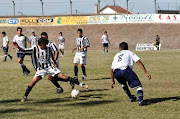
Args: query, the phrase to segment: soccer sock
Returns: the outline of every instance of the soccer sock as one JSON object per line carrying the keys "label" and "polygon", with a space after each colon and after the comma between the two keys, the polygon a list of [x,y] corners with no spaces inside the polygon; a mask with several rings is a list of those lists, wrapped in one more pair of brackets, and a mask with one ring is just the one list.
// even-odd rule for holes
{"label": "soccer sock", "polygon": [[25,64],[21,64],[21,66],[24,72],[26,69],[27,69]]}
{"label": "soccer sock", "polygon": [[4,55],[4,61],[6,61],[7,57],[7,55]]}
{"label": "soccer sock", "polygon": [[122,85],[122,87],[125,92],[130,99],[132,96],[130,91],[127,85],[126,83],[126,85]]}
{"label": "soccer sock", "polygon": [[7,55],[11,58],[13,57],[9,54]]}
{"label": "soccer sock", "polygon": [[82,69],[83,75],[86,75],[86,71],[85,66],[82,66]]}
{"label": "soccer sock", "polygon": [[137,87],[137,92],[139,100],[139,102],[142,102],[143,100],[143,89],[144,88],[140,87],[138,89]]}
{"label": "soccer sock", "polygon": [[106,51],[108,54],[108,48],[107,46]]}
{"label": "soccer sock", "polygon": [[51,80],[52,83],[58,88],[62,87],[58,84],[58,83],[56,79],[53,77]]}
{"label": "soccer sock", "polygon": [[74,66],[74,74],[77,78],[78,74],[78,67],[76,66]]}
{"label": "soccer sock", "polygon": [[32,87],[30,87],[29,84],[24,95],[26,97],[28,97],[29,94],[32,89]]}
{"label": "soccer sock", "polygon": [[72,82],[78,85],[81,83],[79,81],[74,79],[75,78],[69,77],[68,76],[68,81]]}

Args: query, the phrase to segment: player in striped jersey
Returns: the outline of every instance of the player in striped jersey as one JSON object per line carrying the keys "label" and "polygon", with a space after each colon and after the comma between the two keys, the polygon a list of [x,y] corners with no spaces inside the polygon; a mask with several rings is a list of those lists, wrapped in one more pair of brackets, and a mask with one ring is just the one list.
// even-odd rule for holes
{"label": "player in striped jersey", "polygon": [[76,49],[76,53],[74,59],[74,72],[76,79],[78,76],[78,65],[79,63],[82,69],[83,75],[82,80],[85,80],[87,78],[85,66],[83,65],[86,65],[87,57],[87,48],[91,46],[90,45],[88,38],[85,36],[83,36],[83,30],[81,29],[79,29],[77,30],[78,38],[76,38],[76,41],[77,45],[72,51],[73,53]]}
{"label": "player in striped jersey", "polygon": [[61,53],[62,58],[64,56],[64,52],[65,38],[63,37],[63,33],[61,32],[60,31],[59,35],[58,39],[57,39],[59,43],[59,50]]}
{"label": "player in striped jersey", "polygon": [[[13,41],[13,45],[16,46],[16,44],[23,49],[27,48],[27,42],[29,42],[29,40],[26,36],[22,34],[22,28],[20,27],[18,27],[17,30],[18,35],[15,35]],[[21,53],[21,50],[20,52],[18,48],[17,50],[17,55],[18,61],[21,66],[23,71],[23,75],[28,75],[30,72],[27,68],[25,64],[23,62],[25,56]]]}
{"label": "player in striped jersey", "polygon": [[[59,69],[55,66],[56,62],[54,59],[51,48],[47,46],[47,40],[44,38],[40,38],[38,41],[38,46],[34,46],[31,48],[27,49],[23,49],[17,45],[18,49],[25,55],[27,55],[27,54],[32,56],[32,59],[33,65],[36,70],[35,76],[34,77],[30,84],[29,84],[21,101],[24,102],[26,101],[29,94],[32,89],[38,81],[39,81],[47,75],[52,75],[50,76],[55,77],[56,81],[60,80],[61,81],[67,82],[69,81],[74,84],[75,83],[77,83],[76,80],[68,76],[63,75]],[[52,61],[53,59],[53,63]]]}

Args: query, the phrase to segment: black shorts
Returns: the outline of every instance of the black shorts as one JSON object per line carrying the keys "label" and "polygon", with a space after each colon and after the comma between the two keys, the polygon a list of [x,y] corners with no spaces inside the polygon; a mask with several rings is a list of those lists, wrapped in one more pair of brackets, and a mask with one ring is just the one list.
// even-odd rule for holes
{"label": "black shorts", "polygon": [[4,53],[8,53],[8,51],[9,47],[5,48],[7,47],[3,47],[3,49]]}
{"label": "black shorts", "polygon": [[108,47],[108,43],[103,43],[103,47]]}
{"label": "black shorts", "polygon": [[160,43],[161,42],[156,42],[156,45],[159,45]]}

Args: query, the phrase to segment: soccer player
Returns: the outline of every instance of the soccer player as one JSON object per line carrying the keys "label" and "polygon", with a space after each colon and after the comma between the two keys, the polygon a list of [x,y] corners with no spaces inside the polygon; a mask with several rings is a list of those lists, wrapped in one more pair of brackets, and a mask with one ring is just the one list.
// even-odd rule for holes
{"label": "soccer player", "polygon": [[[31,82],[28,86],[22,99],[21,102],[25,102],[26,101],[29,94],[32,89],[38,81],[39,81],[47,75],[47,74],[53,76],[51,77],[56,77],[56,79],[61,79],[59,80],[67,82],[70,81],[72,83],[76,83],[74,79],[68,76],[63,75],[59,69],[55,66],[56,62],[54,59],[51,48],[47,46],[47,40],[43,38],[40,38],[38,41],[38,46],[34,46],[31,48],[23,49],[17,45],[18,49],[23,53],[26,55],[26,54],[30,54],[32,57],[32,59],[33,65],[36,70],[35,76],[34,77]],[[52,62],[53,59],[53,64]]]}
{"label": "soccer player", "polygon": [[101,40],[102,38],[103,49],[103,53],[105,53],[105,51],[107,55],[108,53],[108,48],[110,43],[109,38],[107,34],[107,31],[104,31],[104,36],[103,34]]}
{"label": "soccer player", "polygon": [[75,78],[78,78],[78,65],[79,63],[82,69],[83,75],[82,80],[85,80],[87,78],[86,71],[85,67],[87,59],[87,50],[89,46],[90,48],[90,44],[88,38],[85,36],[83,36],[83,31],[82,29],[78,29],[77,32],[78,38],[76,38],[76,41],[77,45],[72,51],[73,53],[76,49],[76,53],[74,59],[74,70]]}
{"label": "soccer player", "polygon": [[3,45],[0,47],[3,48],[4,54],[4,60],[2,61],[6,62],[7,60],[7,56],[9,56],[9,57],[12,61],[12,57],[9,53],[8,55],[9,44],[9,40],[7,35],[6,37],[6,32],[2,32],[3,41]]}
{"label": "soccer player", "polygon": [[111,72],[112,85],[110,86],[113,88],[115,84],[115,82],[114,78],[116,78],[118,82],[122,85],[122,87],[129,98],[131,102],[136,101],[136,97],[132,95],[128,87],[127,82],[132,89],[136,89],[137,91],[138,96],[139,100],[139,105],[141,106],[145,105],[145,102],[143,100],[143,89],[140,81],[138,77],[134,71],[133,70],[133,63],[136,62],[144,72],[148,79],[149,79],[150,81],[151,77],[148,73],[145,67],[138,56],[134,53],[128,50],[128,44],[125,42],[121,42],[119,46],[120,52],[116,54],[112,63]]}
{"label": "soccer player", "polygon": [[157,50],[159,50],[160,40],[159,34],[158,36],[157,34],[156,40],[156,44]]}
{"label": "soccer player", "polygon": [[61,32],[60,31],[59,35],[58,39],[57,39],[59,43],[59,50],[61,53],[62,58],[64,56],[64,52],[65,38],[63,37],[63,33]]}
{"label": "soccer player", "polygon": [[[51,41],[48,40],[48,34],[45,32],[44,31],[41,35],[42,38],[46,38],[47,40],[47,46],[51,48],[52,50],[52,54],[54,58],[54,59],[56,62],[56,66],[59,70],[60,67],[59,66],[59,59],[58,58],[59,52],[55,43]],[[52,81],[52,80],[55,82],[51,82],[57,87],[57,89],[55,93],[58,93],[56,94],[61,93],[63,92],[63,88],[61,87],[60,86],[58,83],[55,83],[56,78],[49,75],[48,74],[48,79]],[[77,78],[76,81],[77,79],[77,84],[82,87],[87,89],[88,87],[89,86],[83,83],[80,83]],[[74,87],[74,86],[71,82],[70,84],[72,87],[73,89]]]}
{"label": "soccer player", "polygon": [[[13,40],[13,44],[16,48],[16,44],[23,49],[27,48],[27,42],[29,42],[29,40],[26,36],[22,34],[22,28],[20,27],[18,27],[17,30],[18,35],[15,35]],[[17,55],[18,61],[21,66],[23,71],[23,75],[28,75],[30,72],[26,66],[23,62],[25,56],[20,52],[22,51],[19,51],[18,47],[17,50]]]}
{"label": "soccer player", "polygon": [[36,34],[34,33],[36,32],[32,32],[32,34],[29,39],[29,47],[32,47],[38,44],[37,41],[38,43],[38,38]]}

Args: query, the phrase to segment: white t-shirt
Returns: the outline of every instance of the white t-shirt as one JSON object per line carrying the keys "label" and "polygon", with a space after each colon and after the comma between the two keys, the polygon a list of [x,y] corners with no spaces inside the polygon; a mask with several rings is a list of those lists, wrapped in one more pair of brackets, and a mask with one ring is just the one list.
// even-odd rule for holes
{"label": "white t-shirt", "polygon": [[30,36],[29,42],[31,42],[31,47],[32,47],[38,44],[38,37],[36,36],[32,36],[34,35]]}
{"label": "white t-shirt", "polygon": [[102,39],[101,37],[102,40],[102,43],[109,43],[108,35],[102,35]]}
{"label": "white t-shirt", "polygon": [[128,50],[123,50],[121,51],[115,55],[114,59],[113,60],[111,68],[114,70],[117,69],[125,70],[126,69],[129,67],[132,69],[133,69],[134,62],[136,62],[140,60],[140,58],[134,53]]}
{"label": "white t-shirt", "polygon": [[9,41],[7,36],[3,37],[3,47],[7,47],[6,46],[8,42]]}
{"label": "white t-shirt", "polygon": [[65,40],[66,39],[62,36],[59,36],[58,38],[59,44],[64,44]]}
{"label": "white t-shirt", "polygon": [[[29,42],[29,39],[24,35],[20,35],[22,36],[15,35],[13,41],[14,42],[16,42],[20,48],[21,47],[23,49],[27,48],[27,42]],[[17,52],[19,52],[19,49],[17,47]]]}

